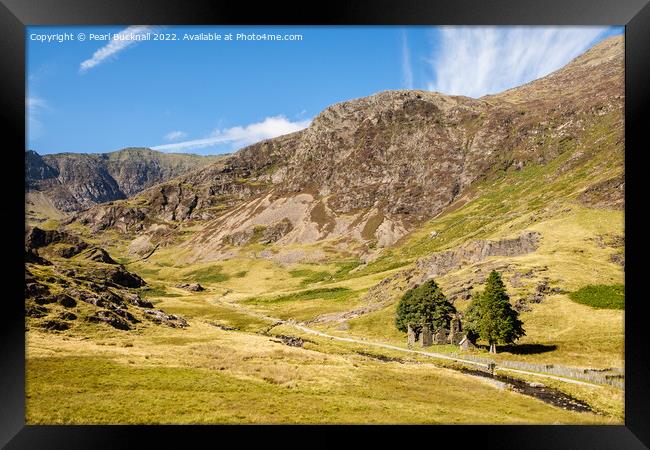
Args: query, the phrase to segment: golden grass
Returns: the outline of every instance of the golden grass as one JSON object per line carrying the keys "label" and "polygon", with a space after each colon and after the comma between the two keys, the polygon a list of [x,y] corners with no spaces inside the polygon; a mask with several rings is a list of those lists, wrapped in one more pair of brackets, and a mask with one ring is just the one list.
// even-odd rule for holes
{"label": "golden grass", "polygon": [[[144,335],[126,334],[98,341],[76,336],[54,338],[36,331],[28,333],[29,355],[27,365],[27,420],[28,424],[129,423],[611,423],[613,419],[586,413],[574,413],[557,409],[537,400],[495,387],[479,379],[428,364],[383,363],[361,356],[346,356],[290,347],[273,342],[270,337],[223,331],[194,321],[191,328],[184,330],[157,328]],[[186,340],[168,339],[179,335],[185,335]]]}
{"label": "golden grass", "polygon": [[[384,250],[378,259],[353,271],[340,269],[350,262],[351,255],[335,249],[330,242],[285,247],[304,251],[321,250],[329,257],[324,263],[283,265],[254,256],[264,246],[247,246],[234,258],[211,262],[193,262],[194,252],[180,244],[198,228],[191,224],[180,228],[187,232],[172,245],[159,248],[150,258],[127,265],[151,284],[173,296],[151,293],[157,308],[186,317],[191,325],[185,330],[145,324],[127,333],[101,325],[78,324],[66,332],[47,334],[32,328],[27,335],[27,423],[586,423],[621,423],[623,418],[623,392],[614,388],[574,386],[550,380],[544,382],[590,403],[605,415],[572,413],[509,391],[499,390],[484,380],[432,365],[425,358],[317,337],[234,308],[226,303],[240,304],[263,315],[306,321],[326,313],[348,311],[363,305],[363,293],[386,277],[403,269],[419,257],[475,240],[518,236],[525,229],[542,233],[541,247],[533,253],[511,258],[494,257],[477,264],[509,263],[521,272],[544,267],[551,286],[570,292],[590,284],[624,284],[624,271],[608,258],[619,250],[598,244],[597,236],[624,234],[624,212],[586,208],[574,201],[581,189],[596,181],[621,173],[622,152],[601,150],[606,145],[615,146],[606,125],[615,118],[604,117],[601,129],[594,126],[593,139],[580,144],[589,157],[582,166],[563,173],[562,169],[573,152],[568,151],[546,166],[533,166],[477,184],[445,212],[402,239],[396,247]],[[521,315],[527,334],[519,343],[547,347],[548,351],[532,353],[500,352],[495,358],[593,368],[623,367],[624,311],[597,309],[573,302],[565,294],[551,295]],[[331,334],[364,338],[405,347],[405,336],[394,327],[395,302],[375,311],[347,321],[347,329],[334,323],[312,325]],[[89,237],[89,241],[105,246],[115,258],[132,261],[126,236],[113,231]],[[304,290],[344,288],[355,294],[339,298],[319,297],[300,299]],[[289,334],[312,340],[301,349],[274,342],[265,332]],[[443,288],[472,277],[475,264],[437,279]],[[181,282],[192,282],[199,278],[208,291],[194,294],[174,287]],[[516,289],[505,279],[513,302],[539,279],[533,279]],[[382,362],[356,353],[362,351],[403,359],[406,363]],[[442,353],[457,351],[455,346],[434,346],[429,350]],[[239,331],[224,331],[211,324],[232,326]],[[457,309],[464,310],[469,302],[457,301]],[[428,237],[432,230],[439,232],[435,240]],[[81,226],[76,230],[89,235]]]}

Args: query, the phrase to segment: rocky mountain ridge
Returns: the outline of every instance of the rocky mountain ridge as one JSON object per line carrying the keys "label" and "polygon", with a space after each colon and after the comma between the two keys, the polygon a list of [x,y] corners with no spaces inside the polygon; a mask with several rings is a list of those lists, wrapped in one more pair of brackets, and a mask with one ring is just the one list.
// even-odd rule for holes
{"label": "rocky mountain ridge", "polygon": [[[566,152],[576,152],[565,168],[580,164],[583,156],[576,151],[590,129],[599,126],[599,118],[607,114],[620,114],[617,124],[622,136],[623,98],[623,40],[620,36],[606,39],[558,71],[520,87],[478,99],[421,91],[387,91],[368,97],[332,105],[319,114],[307,129],[246,147],[228,158],[152,187],[125,202],[97,206],[80,214],[74,219],[96,231],[115,228],[125,233],[137,232],[140,236],[188,222],[202,222],[202,229],[187,240],[186,246],[197,249],[201,259],[222,258],[232,244],[241,245],[243,236],[271,235],[276,245],[313,243],[325,240],[343,241],[348,248],[391,245],[419,224],[441,212],[477,181],[533,164],[546,164]],[[619,183],[603,184],[615,186],[612,195],[618,208],[623,190]]]}
{"label": "rocky mountain ridge", "polygon": [[41,155],[32,150],[25,152],[25,188],[27,194],[39,195],[49,200],[54,208],[62,212],[76,212],[90,207],[96,204],[130,197],[153,185],[170,180],[188,171],[208,164],[223,157],[219,156],[202,156],[187,154],[170,154],[158,152],[147,148],[127,148],[114,152],[97,154],[65,153]]}

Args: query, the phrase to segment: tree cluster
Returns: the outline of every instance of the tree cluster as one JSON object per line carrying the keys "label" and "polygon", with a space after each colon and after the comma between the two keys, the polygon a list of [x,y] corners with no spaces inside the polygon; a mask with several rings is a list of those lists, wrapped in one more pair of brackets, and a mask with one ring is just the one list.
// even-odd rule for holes
{"label": "tree cluster", "polygon": [[[469,340],[475,343],[479,338],[489,343],[491,353],[496,353],[496,343],[509,344],[525,335],[525,330],[516,310],[512,308],[505,286],[498,272],[492,271],[487,279],[484,290],[475,294],[469,307],[464,316],[463,327]],[[452,318],[456,311],[455,307],[448,301],[440,288],[434,280],[430,280],[406,292],[398,303],[395,323],[398,330],[406,332],[409,326],[418,333],[425,324],[431,330],[448,329]]]}

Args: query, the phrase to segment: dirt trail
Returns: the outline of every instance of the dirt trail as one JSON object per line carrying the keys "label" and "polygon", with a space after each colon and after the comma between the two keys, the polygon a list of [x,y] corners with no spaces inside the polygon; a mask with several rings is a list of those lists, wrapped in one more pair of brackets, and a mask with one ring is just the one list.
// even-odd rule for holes
{"label": "dirt trail", "polygon": [[[467,365],[479,367],[483,369],[489,369],[488,364],[461,358],[454,357],[439,353],[404,348],[384,343],[355,338],[331,335],[305,326],[292,320],[284,320],[279,318],[273,317],[251,310],[236,303],[230,303],[221,301],[216,298],[215,302],[238,310],[250,315],[271,321],[278,324],[287,324],[304,332],[315,335],[339,341],[359,344],[414,354],[422,355],[428,357],[462,363]],[[524,370],[497,367],[496,371],[505,371],[555,380],[573,384],[591,387],[602,387],[601,385],[559,376]]]}
{"label": "dirt trail", "polygon": [[[403,348],[379,342],[331,335],[305,326],[292,320],[285,320],[273,317],[251,310],[236,303],[229,303],[217,299],[212,302],[228,306],[247,314],[274,322],[269,330],[281,324],[285,324],[307,333],[335,340],[382,348],[434,358],[457,362],[481,368],[477,369],[462,368],[458,369],[452,369],[471,376],[490,379],[494,382],[496,386],[502,389],[508,388],[523,395],[532,397],[557,407],[578,412],[590,412],[598,414],[590,405],[565,393],[560,390],[510,377],[496,374],[492,372],[487,364],[437,353]],[[496,371],[506,371],[557,380],[569,383],[593,387],[602,387],[598,385],[568,378],[529,371],[504,368],[497,368]]]}

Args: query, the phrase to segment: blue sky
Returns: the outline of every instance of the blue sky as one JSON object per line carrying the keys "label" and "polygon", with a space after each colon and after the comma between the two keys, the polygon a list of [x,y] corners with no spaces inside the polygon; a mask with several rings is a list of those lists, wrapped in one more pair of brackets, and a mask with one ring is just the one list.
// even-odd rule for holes
{"label": "blue sky", "polygon": [[[390,89],[422,89],[478,97],[513,87],[548,74],[609,35],[623,33],[623,27],[215,27],[38,27],[26,29],[27,59],[26,103],[27,147],[42,154],[64,152],[105,152],[127,147],[142,146],[167,151],[209,154],[229,152],[254,142],[304,128],[322,110],[330,104]],[[237,33],[301,35],[301,40],[270,41],[237,40]],[[131,40],[123,39],[147,34],[175,33],[177,41]],[[184,40],[185,34],[217,33],[223,40]],[[74,40],[56,41],[56,34],[70,33]],[[109,34],[109,40],[90,40],[90,34]],[[232,41],[224,40],[232,32]],[[83,32],[85,41],[77,38]]]}

